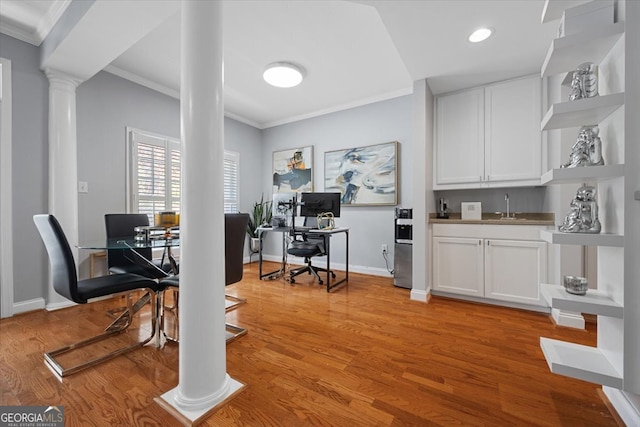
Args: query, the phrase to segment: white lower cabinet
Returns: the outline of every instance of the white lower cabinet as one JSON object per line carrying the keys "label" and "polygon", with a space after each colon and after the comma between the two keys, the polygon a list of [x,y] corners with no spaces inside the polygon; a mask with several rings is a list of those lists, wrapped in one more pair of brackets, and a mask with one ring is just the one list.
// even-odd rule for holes
{"label": "white lower cabinet", "polygon": [[542,305],[539,286],[547,276],[547,246],[545,242],[530,241],[500,240],[485,240],[485,273],[484,277],[485,297],[500,300],[537,305]]}
{"label": "white lower cabinet", "polygon": [[[548,243],[534,239],[541,227],[487,226],[479,225],[445,225],[435,224],[432,241],[433,265],[433,291],[534,306],[548,306],[540,293],[540,283],[547,279],[548,265]],[[503,238],[512,236],[522,238],[523,240]],[[466,233],[471,237],[462,237]]]}
{"label": "white lower cabinet", "polygon": [[479,297],[484,297],[484,264],[482,240],[466,238],[433,237],[434,290]]}

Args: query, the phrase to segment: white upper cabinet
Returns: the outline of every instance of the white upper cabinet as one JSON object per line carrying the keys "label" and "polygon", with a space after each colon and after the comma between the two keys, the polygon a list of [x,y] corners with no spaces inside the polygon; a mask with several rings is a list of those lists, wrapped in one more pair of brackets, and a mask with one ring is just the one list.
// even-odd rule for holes
{"label": "white upper cabinet", "polygon": [[501,187],[529,185],[538,185],[542,169],[542,144],[540,127],[541,109],[541,79],[535,75],[437,97],[435,110],[436,118],[436,134],[434,163],[435,184],[434,189]]}
{"label": "white upper cabinet", "polygon": [[541,82],[539,78],[534,77],[524,79],[514,80],[499,84],[492,85],[485,88],[485,179],[490,182],[501,181],[521,181],[534,180],[539,182],[541,171],[541,160],[542,156],[540,123],[541,111]]}
{"label": "white upper cabinet", "polygon": [[436,98],[436,149],[435,162],[436,184],[456,184],[477,183],[481,181],[484,174],[484,89],[480,88],[452,94]]}

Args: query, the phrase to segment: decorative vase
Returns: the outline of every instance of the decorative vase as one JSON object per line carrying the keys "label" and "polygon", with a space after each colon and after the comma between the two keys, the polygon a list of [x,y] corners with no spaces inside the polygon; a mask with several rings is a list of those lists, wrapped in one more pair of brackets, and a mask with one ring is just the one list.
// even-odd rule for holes
{"label": "decorative vase", "polygon": [[260,249],[260,239],[258,238],[251,237],[250,240],[250,248],[251,252],[256,253],[258,253]]}

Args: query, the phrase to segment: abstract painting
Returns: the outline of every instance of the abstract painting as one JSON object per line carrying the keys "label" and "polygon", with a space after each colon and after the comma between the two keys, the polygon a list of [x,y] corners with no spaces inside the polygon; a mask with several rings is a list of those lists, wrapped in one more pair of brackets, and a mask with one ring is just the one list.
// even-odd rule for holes
{"label": "abstract painting", "polygon": [[325,180],[324,191],[339,191],[341,195],[341,204],[346,205],[362,206],[367,205],[396,205],[398,188],[397,181],[397,141],[387,143],[347,149],[325,152]]}
{"label": "abstract painting", "polygon": [[313,146],[298,148],[294,148],[273,152],[273,193],[308,192],[313,192],[313,176],[312,172],[313,162]]}

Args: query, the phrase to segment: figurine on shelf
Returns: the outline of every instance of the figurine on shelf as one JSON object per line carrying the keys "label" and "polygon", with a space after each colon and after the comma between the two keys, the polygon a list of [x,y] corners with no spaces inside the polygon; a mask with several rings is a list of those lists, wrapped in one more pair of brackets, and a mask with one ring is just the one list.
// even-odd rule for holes
{"label": "figurine on shelf", "polygon": [[597,125],[591,125],[589,126],[583,126],[580,130],[578,137],[572,148],[570,156],[570,161],[561,165],[561,168],[569,168],[587,166],[591,166],[604,165],[604,160],[602,156],[602,142],[599,136],[599,129]]}
{"label": "figurine on shelf", "polygon": [[584,185],[578,189],[576,196],[570,204],[571,208],[564,220],[563,224],[559,226],[559,231],[567,233],[583,233],[598,234],[601,230],[601,225],[598,216],[598,207],[596,199],[596,190],[593,186]]}
{"label": "figurine on shelf", "polygon": [[573,74],[569,96],[570,101],[598,96],[598,86],[597,65],[588,62],[579,65]]}

